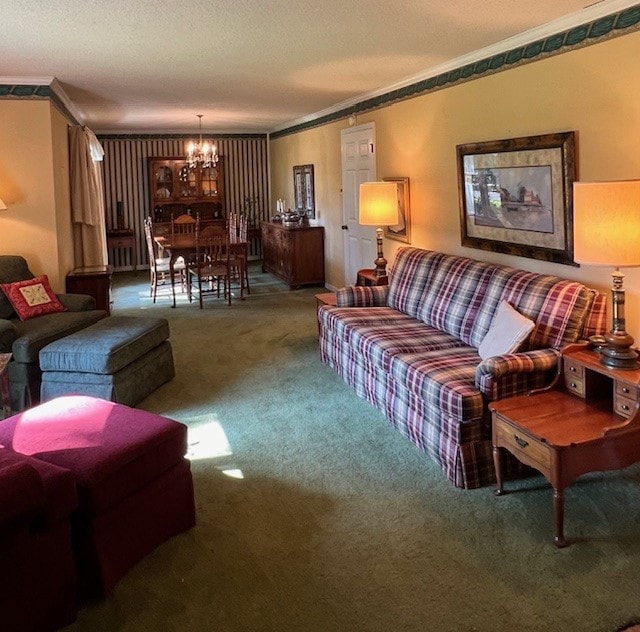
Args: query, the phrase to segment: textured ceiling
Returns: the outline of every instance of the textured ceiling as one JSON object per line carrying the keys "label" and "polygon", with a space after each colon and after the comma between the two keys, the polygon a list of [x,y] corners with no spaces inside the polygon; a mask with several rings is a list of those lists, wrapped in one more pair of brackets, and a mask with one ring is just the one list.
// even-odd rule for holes
{"label": "textured ceiling", "polygon": [[80,119],[97,132],[160,132],[197,129],[197,114],[203,114],[203,129],[216,132],[268,132],[346,101],[351,101],[490,46],[558,20],[571,26],[592,18],[596,11],[604,15],[634,3],[614,0],[593,3],[589,0],[326,0],[318,3],[287,0],[129,0],[51,0],[44,2],[14,0],[4,3],[0,20],[0,84],[14,78],[57,78]]}

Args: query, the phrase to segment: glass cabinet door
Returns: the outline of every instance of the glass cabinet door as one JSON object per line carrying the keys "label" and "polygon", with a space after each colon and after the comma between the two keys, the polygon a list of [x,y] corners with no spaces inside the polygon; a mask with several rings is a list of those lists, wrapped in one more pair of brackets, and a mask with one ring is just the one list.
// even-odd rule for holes
{"label": "glass cabinet door", "polygon": [[173,195],[173,190],[174,186],[173,181],[173,173],[170,167],[166,166],[161,166],[156,169],[154,176],[155,188],[155,197],[161,199],[170,199]]}
{"label": "glass cabinet door", "polygon": [[218,195],[218,169],[215,167],[202,168],[201,178],[202,197],[214,197]]}
{"label": "glass cabinet door", "polygon": [[198,197],[197,174],[195,170],[189,168],[186,164],[185,166],[180,167],[178,172],[179,190],[179,197]]}

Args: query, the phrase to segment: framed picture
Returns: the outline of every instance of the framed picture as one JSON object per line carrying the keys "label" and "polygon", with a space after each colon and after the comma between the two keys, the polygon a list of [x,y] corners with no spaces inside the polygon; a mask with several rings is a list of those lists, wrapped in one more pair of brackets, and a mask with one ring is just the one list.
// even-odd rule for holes
{"label": "framed picture", "polygon": [[573,260],[573,182],[576,176],[574,131],[545,135],[457,145],[458,186],[462,245],[470,247],[576,266]]}
{"label": "framed picture", "polygon": [[399,222],[397,225],[384,227],[384,237],[407,243],[411,243],[410,197],[409,190],[409,177],[391,177],[389,178],[383,178],[383,181],[393,182],[397,183]]}
{"label": "framed picture", "polygon": [[315,218],[314,176],[314,166],[312,165],[299,165],[293,167],[295,209],[299,212],[306,211],[307,216],[311,219]]}

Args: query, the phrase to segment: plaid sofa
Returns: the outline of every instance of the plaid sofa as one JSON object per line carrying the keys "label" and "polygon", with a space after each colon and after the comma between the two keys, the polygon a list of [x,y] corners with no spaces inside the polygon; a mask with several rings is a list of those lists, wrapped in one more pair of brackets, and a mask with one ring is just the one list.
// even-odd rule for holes
{"label": "plaid sofa", "polygon": [[[321,357],[362,397],[381,410],[396,429],[437,462],[455,486],[471,489],[495,482],[491,437],[491,420],[487,406],[490,401],[519,394],[548,385],[556,375],[561,349],[567,344],[605,330],[606,297],[580,283],[442,253],[412,248],[399,249],[386,287],[346,287],[337,292],[337,306],[322,306],[319,311]],[[524,348],[516,353],[481,360],[477,350],[491,324],[493,314],[503,299],[536,323]],[[513,458],[509,464],[513,475],[519,466]]]}

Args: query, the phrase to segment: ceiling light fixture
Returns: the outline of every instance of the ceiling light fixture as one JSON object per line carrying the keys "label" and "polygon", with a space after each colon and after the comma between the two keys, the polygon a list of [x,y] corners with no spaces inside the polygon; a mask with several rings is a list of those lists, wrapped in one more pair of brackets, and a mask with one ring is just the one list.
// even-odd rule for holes
{"label": "ceiling light fixture", "polygon": [[187,155],[186,160],[189,168],[196,168],[199,164],[204,168],[215,166],[218,161],[218,155],[216,146],[208,141],[203,142],[202,137],[202,120],[203,114],[196,115],[199,119],[199,141],[196,143],[190,140],[187,150]]}

